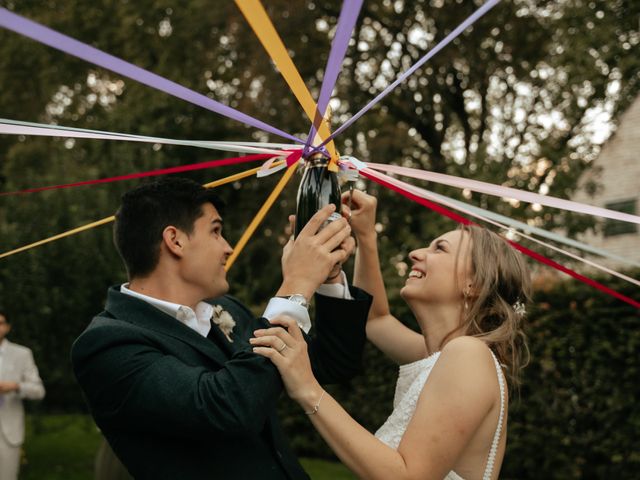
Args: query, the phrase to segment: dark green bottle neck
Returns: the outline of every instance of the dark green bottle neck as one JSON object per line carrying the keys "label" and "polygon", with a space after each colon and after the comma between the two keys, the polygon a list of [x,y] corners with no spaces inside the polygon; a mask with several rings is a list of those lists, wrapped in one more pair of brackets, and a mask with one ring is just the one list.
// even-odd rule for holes
{"label": "dark green bottle neck", "polygon": [[315,153],[305,159],[305,167],[328,167],[330,159],[326,156],[321,153]]}

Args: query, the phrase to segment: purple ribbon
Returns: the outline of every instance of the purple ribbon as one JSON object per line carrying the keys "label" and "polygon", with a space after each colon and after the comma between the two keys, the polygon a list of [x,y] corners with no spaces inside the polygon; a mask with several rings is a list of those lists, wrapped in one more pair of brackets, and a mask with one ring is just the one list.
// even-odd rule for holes
{"label": "purple ribbon", "polygon": [[314,138],[318,127],[325,114],[331,95],[340,72],[349,42],[362,6],[363,0],[344,0],[335,35],[332,44],[330,54],[328,59],[314,120],[305,145],[305,151],[307,150]]}
{"label": "purple ribbon", "polygon": [[123,60],[27,19],[4,8],[0,8],[0,26],[87,61],[147,85],[201,107],[232,119],[299,143],[304,143],[300,139],[252,117],[220,103],[208,97]]}
{"label": "purple ribbon", "polygon": [[465,30],[497,4],[501,0],[489,0],[471,15],[441,41],[415,64],[401,75],[363,108],[337,129],[329,138],[324,140],[322,144],[315,148],[318,149],[341,133],[369,110],[383,98],[389,94],[395,87],[401,83],[452,41],[457,37]]}

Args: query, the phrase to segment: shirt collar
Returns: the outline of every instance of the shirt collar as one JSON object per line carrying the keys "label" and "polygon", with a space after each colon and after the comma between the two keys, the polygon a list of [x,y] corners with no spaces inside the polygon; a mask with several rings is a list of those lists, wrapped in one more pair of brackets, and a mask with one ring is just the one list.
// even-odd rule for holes
{"label": "shirt collar", "polygon": [[171,316],[203,336],[207,336],[211,327],[211,319],[213,312],[213,306],[205,302],[199,302],[196,306],[195,313],[193,308],[153,297],[128,289],[129,283],[121,284],[121,293],[140,299],[146,302],[165,313]]}

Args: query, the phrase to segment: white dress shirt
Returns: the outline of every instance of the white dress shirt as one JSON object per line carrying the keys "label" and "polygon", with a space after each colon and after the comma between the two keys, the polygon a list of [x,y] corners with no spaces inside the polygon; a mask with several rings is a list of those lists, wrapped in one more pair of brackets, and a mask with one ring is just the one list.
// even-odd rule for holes
{"label": "white dress shirt", "polygon": [[[278,297],[273,297],[267,306],[263,315],[266,319],[270,321],[275,317],[279,315],[288,315],[295,318],[299,326],[307,334],[311,327],[311,321],[307,309],[296,303],[292,302],[287,299]],[[342,283],[328,284],[323,284],[319,286],[316,292],[322,295],[327,296],[352,300],[353,298],[350,293],[345,273],[341,270],[341,277]]]}
{"label": "white dress shirt", "polygon": [[319,286],[316,292],[319,294],[326,296],[350,300],[354,300],[350,292],[346,275],[344,271],[340,272],[341,279],[341,283],[326,284],[326,283]]}
{"label": "white dress shirt", "polygon": [[[121,292],[144,301],[150,304],[206,337],[210,331],[211,325],[210,319],[213,313],[213,306],[205,302],[198,302],[195,312],[190,307],[162,300],[130,290],[127,283],[121,285]],[[309,332],[311,325],[309,314],[306,308],[285,298],[273,297],[269,302],[262,316],[270,321],[278,315],[288,315],[295,319],[299,326],[305,333]],[[345,273],[341,272],[342,283],[324,284],[318,287],[317,293],[327,296],[352,300]]]}
{"label": "white dress shirt", "polygon": [[199,302],[196,306],[195,312],[190,307],[174,303],[159,299],[133,291],[128,288],[128,283],[121,285],[121,292],[144,301],[165,313],[175,318],[179,321],[203,336],[207,336],[211,327],[211,319],[213,312],[213,306],[205,302]]}

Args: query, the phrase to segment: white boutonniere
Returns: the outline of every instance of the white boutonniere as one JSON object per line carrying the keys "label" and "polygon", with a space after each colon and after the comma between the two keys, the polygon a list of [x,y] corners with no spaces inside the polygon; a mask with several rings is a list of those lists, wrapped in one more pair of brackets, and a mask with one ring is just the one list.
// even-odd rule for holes
{"label": "white boutonniere", "polygon": [[230,336],[236,323],[231,315],[219,305],[215,305],[213,309],[212,321],[217,325],[227,338],[230,342],[234,342]]}

